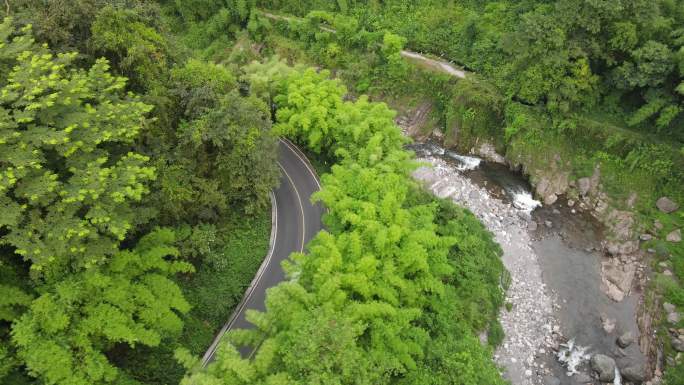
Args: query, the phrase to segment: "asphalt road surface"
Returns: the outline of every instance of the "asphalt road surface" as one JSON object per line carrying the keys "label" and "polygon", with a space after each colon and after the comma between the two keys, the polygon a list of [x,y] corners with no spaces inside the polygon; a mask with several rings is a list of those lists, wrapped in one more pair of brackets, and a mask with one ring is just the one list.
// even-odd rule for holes
{"label": "asphalt road surface", "polygon": [[[320,203],[312,204],[310,199],[312,194],[320,189],[320,182],[313,168],[300,150],[286,139],[280,139],[278,165],[281,170],[281,179],[279,187],[273,191],[271,198],[273,207],[273,219],[271,241],[272,246],[250,286],[228,321],[221,330],[203,357],[203,366],[212,361],[220,340],[227,331],[234,329],[246,329],[254,326],[245,319],[245,314],[248,309],[265,311],[266,290],[286,279],[280,263],[294,252],[303,252],[307,243],[322,229],[321,218],[324,210]],[[239,349],[243,357],[250,357],[258,347],[243,346]]]}

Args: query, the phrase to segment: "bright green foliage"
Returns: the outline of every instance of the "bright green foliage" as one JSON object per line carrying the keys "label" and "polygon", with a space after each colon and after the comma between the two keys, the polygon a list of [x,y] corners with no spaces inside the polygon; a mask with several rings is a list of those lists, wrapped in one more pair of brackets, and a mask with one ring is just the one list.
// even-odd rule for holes
{"label": "bright green foliage", "polygon": [[157,346],[163,336],[181,332],[182,324],[178,314],[189,311],[189,305],[184,299],[177,285],[166,276],[171,274],[192,271],[192,266],[184,262],[174,260],[178,251],[173,247],[174,235],[172,231],[163,229],[155,231],[141,239],[135,249],[117,252],[106,264],[70,276],[51,287],[33,302],[28,311],[13,326],[12,337],[19,349],[18,355],[25,363],[32,375],[40,377],[48,384],[60,384],[87,385],[117,382],[118,370],[109,363],[102,350],[113,347],[115,343],[125,343],[133,347],[138,344]]}
{"label": "bright green foliage", "polygon": [[72,269],[92,266],[102,262],[115,251],[117,245],[135,225],[139,215],[131,205],[138,201],[147,190],[146,182],[154,178],[153,170],[145,165],[147,158],[125,149],[135,139],[150,107],[129,96],[121,97],[126,79],[110,76],[106,60],[100,60],[87,71],[70,69],[74,54],[53,56],[42,49],[21,52],[16,58],[16,65],[0,89],[0,203],[4,213],[0,223],[7,231],[1,242],[16,247],[16,252],[32,263],[31,269],[37,275],[51,280]]}
{"label": "bright green foliage", "polygon": [[109,360],[110,350],[126,345],[132,350],[136,345],[155,346],[163,339],[179,334],[183,325],[180,315],[190,309],[178,286],[168,277],[193,271],[192,266],[177,259],[174,234],[171,230],[158,230],[139,239],[133,251],[122,248],[122,241],[135,245],[138,227],[149,220],[150,211],[142,202],[155,175],[147,157],[132,151],[151,109],[136,96],[125,92],[127,79],[110,75],[108,61],[101,59],[85,70],[75,67],[77,53],[51,54],[46,47],[33,44],[29,26],[13,36],[10,19],[0,26],[0,59],[4,76],[0,79],[0,207],[4,211],[0,221],[0,305],[1,377],[7,375],[9,380],[28,383],[27,374],[46,384],[83,384],[124,383],[128,381]]}
{"label": "bright green foliage", "polygon": [[355,102],[343,102],[342,97],[347,91],[338,81],[327,79],[328,72],[324,71],[317,73],[311,68],[303,72],[290,75],[284,83],[282,93],[274,98],[278,106],[276,114],[277,123],[274,129],[279,133],[306,142],[308,147],[319,153],[325,148],[328,155],[356,160],[368,166],[372,165],[388,155],[387,150],[398,148],[407,141],[396,128],[392,121],[394,114],[385,104],[369,103],[366,97],[361,97]]}
{"label": "bright green foliage", "polygon": [[[429,199],[419,203],[412,196],[419,188],[409,176],[415,166],[409,154],[402,149],[405,140],[393,122],[393,112],[383,104],[369,103],[365,97],[353,102],[342,100],[344,90],[338,83],[310,69],[285,75],[274,99],[277,104],[277,129],[307,143],[310,149],[333,156],[339,162],[321,179],[324,187],[316,196],[328,210],[325,220],[328,231],[322,232],[309,244],[309,254],[294,254],[285,267],[290,280],[270,290],[265,313],[249,312],[248,319],[257,326],[254,330],[233,332],[228,338],[237,345],[259,346],[253,360],[241,359],[234,346],[226,344],[219,349],[217,362],[185,379],[183,384],[380,384],[411,375],[421,368],[433,333],[448,339],[452,330],[436,329],[426,322],[433,312],[445,311],[443,300],[457,290],[467,293],[470,278],[488,274],[495,278],[501,274],[500,253],[488,234],[489,244],[481,243],[472,260],[483,257],[498,267],[493,270],[478,270],[466,255],[485,231],[463,241],[458,250],[459,240],[451,235],[469,236],[453,221],[461,214],[438,215],[438,207]],[[456,344],[456,351],[439,350],[440,359],[452,354],[461,354],[451,377],[473,385],[483,378],[500,381],[486,350],[480,346],[474,333],[487,325],[474,315],[467,314],[459,332],[469,337]],[[472,291],[488,320],[503,300],[496,278],[492,290]],[[455,375],[462,368],[470,368],[467,375]],[[469,310],[477,305],[464,301]],[[455,286],[446,286],[450,276]],[[444,312],[437,317],[454,317]]]}
{"label": "bright green foliage", "polygon": [[346,91],[338,82],[326,79],[329,73],[325,72],[318,74],[312,70],[308,70],[301,76],[291,75],[291,81],[283,82],[288,89],[274,98],[279,107],[276,113],[276,118],[279,123],[274,128],[278,134],[293,137],[304,140],[310,148],[319,153],[324,148],[329,148],[334,141],[332,134],[338,123],[335,119],[338,106],[342,104],[341,97]]}
{"label": "bright green foliage", "polygon": [[382,56],[385,62],[386,70],[384,77],[389,81],[399,81],[404,79],[408,74],[408,64],[401,56],[401,52],[406,42],[404,38],[398,35],[388,32],[386,32],[383,37],[383,41],[381,47]]}

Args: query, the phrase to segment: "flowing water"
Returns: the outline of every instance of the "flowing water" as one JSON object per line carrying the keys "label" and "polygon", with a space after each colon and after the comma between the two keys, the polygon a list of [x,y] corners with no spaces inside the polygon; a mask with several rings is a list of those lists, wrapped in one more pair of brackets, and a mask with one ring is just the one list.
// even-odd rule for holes
{"label": "flowing water", "polygon": [[[448,198],[470,209],[494,235],[503,250],[503,262],[511,274],[511,284],[507,293],[507,301],[513,304],[511,311],[503,309],[499,319],[507,335],[495,354],[495,360],[505,369],[505,375],[514,384],[575,384],[589,382],[588,359],[597,352],[614,357],[620,367],[643,363],[645,359],[635,342],[625,349],[619,349],[615,343],[616,337],[627,331],[638,337],[636,322],[636,299],[628,296],[620,303],[613,302],[601,290],[600,264],[602,256],[598,251],[602,235],[601,228],[588,216],[576,212],[563,201],[551,207],[544,207],[533,197],[529,183],[518,173],[510,171],[506,166],[490,163],[474,157],[462,155],[428,142],[409,145],[424,165],[413,174],[438,196]],[[615,323],[614,329],[608,332],[603,328],[606,321]],[[620,383],[619,372],[615,382]]]}

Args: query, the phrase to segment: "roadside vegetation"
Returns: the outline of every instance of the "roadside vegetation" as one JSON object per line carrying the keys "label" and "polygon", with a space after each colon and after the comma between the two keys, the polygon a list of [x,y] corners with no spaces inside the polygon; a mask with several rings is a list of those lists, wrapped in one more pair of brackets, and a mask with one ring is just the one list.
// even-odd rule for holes
{"label": "roadside vegetation", "polygon": [[[648,289],[647,305],[658,304],[649,311],[660,312],[663,303],[673,303],[681,314],[684,310],[683,243],[665,240],[670,233],[684,227],[682,209],[668,215],[655,208],[659,197],[668,197],[682,206],[684,199],[684,64],[684,4],[680,1],[625,1],[598,3],[579,1],[542,2],[538,1],[451,2],[399,0],[384,2],[263,1],[255,18],[274,33],[251,37],[292,62],[304,61],[329,68],[356,94],[369,93],[372,99],[389,101],[396,109],[413,110],[427,102],[433,109],[422,135],[436,131],[444,135],[444,143],[467,152],[488,141],[536,183],[552,174],[567,174],[571,183],[592,176],[599,168],[601,189],[597,202],[613,209],[634,212],[633,238],[644,232],[654,237],[640,245],[652,258],[655,278]],[[466,79],[460,79],[399,60],[402,47],[450,61],[468,70]],[[676,384],[684,364],[673,359],[678,353],[671,347],[672,329],[682,329],[684,324],[667,322],[663,312],[660,323],[660,339],[669,358],[667,380]],[[568,198],[577,200],[579,188],[570,188]],[[603,221],[610,226],[612,219],[607,216]]]}
{"label": "roadside vegetation", "polygon": [[[503,384],[491,350],[502,339],[496,317],[503,301],[506,278],[497,244],[471,212],[429,195],[409,177],[416,165],[387,105],[413,108],[426,101],[433,105],[429,127],[443,132],[447,143],[467,150],[484,140],[519,162],[534,179],[535,171],[561,166],[573,180],[590,176],[600,165],[603,187],[613,207],[625,208],[632,192],[640,230],[655,232],[655,239],[645,244],[675,275],[654,280],[657,291],[684,314],[684,245],[663,240],[670,231],[684,227],[684,215],[658,213],[653,202],[664,195],[684,206],[684,5],[681,0],[565,1],[436,1],[122,0],[8,0],[0,32],[0,296],[0,384],[342,384],[347,383],[458,384]],[[307,152],[322,175],[323,189],[317,196],[327,208],[326,229],[311,242],[309,255],[294,255],[287,269],[290,279],[269,292],[266,312],[249,314],[257,328],[230,333],[214,364],[201,371],[197,360],[240,298],[266,252],[270,227],[268,192],[279,182],[275,159],[278,134],[290,137]],[[412,65],[400,54],[404,47],[450,60],[470,71],[464,80]],[[672,361],[664,374],[668,384],[681,384],[684,363]],[[235,348],[247,344],[260,347],[252,360],[242,360]],[[683,322],[661,328],[666,352],[672,354],[667,327],[684,327]],[[489,330],[489,341],[482,343],[477,336]]]}
{"label": "roadside vegetation", "polygon": [[178,383],[185,371],[172,355],[179,346],[200,355],[238,302],[265,255],[270,234],[270,191],[280,178],[275,163],[276,136],[271,133],[270,109],[262,99],[241,93],[235,74],[227,67],[196,58],[170,36],[157,2],[145,1],[12,1],[0,29],[0,203],[0,296],[0,384],[95,384]]}
{"label": "roadside vegetation", "polygon": [[[273,75],[255,77],[262,87],[266,81],[276,108],[276,132],[294,139],[333,164],[330,172],[322,176],[322,191],[315,196],[329,209],[324,219],[326,227],[309,245],[310,253],[293,255],[286,267],[290,279],[269,291],[266,313],[248,312],[248,319],[257,326],[255,330],[230,332],[228,338],[233,344],[224,344],[219,350],[216,363],[187,377],[181,384],[233,383],[238,384],[385,383],[432,384],[503,384],[498,370],[491,360],[491,347],[481,344],[477,333],[498,326],[496,316],[503,300],[501,249],[472,214],[446,201],[438,201],[422,189],[409,175],[416,166],[411,154],[402,148],[407,141],[393,121],[394,113],[385,104],[368,102],[364,96],[353,102],[344,100],[345,88],[325,71],[318,73],[311,69],[292,69],[273,59],[265,64],[253,64],[247,67],[248,79],[252,73]],[[252,359],[241,358],[235,346],[260,346]],[[190,367],[194,361],[182,353]]]}
{"label": "roadside vegetation", "polygon": [[[272,34],[248,2],[112,0],[44,1],[11,1],[0,30],[0,122],[0,204],[5,212],[0,222],[0,319],[0,382],[15,384],[150,384],[203,383],[212,378],[219,383],[427,383],[503,383],[490,355],[498,337],[483,345],[477,335],[486,330],[500,330],[495,318],[503,301],[501,250],[473,214],[428,194],[408,176],[415,165],[388,106],[365,100],[345,101],[346,89],[327,74],[273,60],[249,64],[265,57],[251,44]],[[268,296],[268,312],[250,315],[258,329],[233,333],[208,371],[199,371],[195,364],[241,297],[266,252],[270,228],[269,192],[279,180],[275,159],[277,135],[288,135],[306,149],[324,174],[320,198],[330,211],[325,220],[329,229],[312,241],[310,256],[296,255],[287,270],[298,279],[278,285]],[[242,361],[233,347],[246,343],[260,345],[255,361]],[[388,56],[395,52],[396,40],[385,41]],[[394,55],[387,67],[403,63]]]}

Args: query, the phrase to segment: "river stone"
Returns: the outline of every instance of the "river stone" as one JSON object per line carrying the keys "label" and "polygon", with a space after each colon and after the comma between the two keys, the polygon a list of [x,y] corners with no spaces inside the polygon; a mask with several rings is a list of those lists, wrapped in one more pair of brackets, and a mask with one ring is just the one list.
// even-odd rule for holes
{"label": "river stone", "polygon": [[624,379],[632,383],[639,384],[643,382],[646,377],[645,369],[642,365],[637,364],[631,365],[624,368],[620,370],[620,373]]}
{"label": "river stone", "polygon": [[680,352],[684,352],[684,341],[681,340],[681,339],[674,337],[672,337],[671,342],[673,347],[675,351]]}
{"label": "river stone", "polygon": [[678,204],[667,197],[662,197],[657,200],[656,205],[659,210],[665,213],[670,213],[675,211],[679,208]]}
{"label": "river stone", "polygon": [[632,333],[628,331],[619,336],[617,340],[617,344],[622,348],[626,348],[634,342],[634,337]]}
{"label": "river stone", "polygon": [[648,241],[652,240],[653,237],[649,234],[645,234],[645,233],[640,235],[640,240],[643,241]]}
{"label": "river stone", "polygon": [[504,164],[506,163],[505,158],[501,155],[497,153],[495,148],[492,144],[488,143],[483,143],[478,150],[478,154],[485,159],[495,163]]}
{"label": "river stone", "polygon": [[616,323],[616,319],[608,317],[606,314],[601,314],[600,317],[604,331],[609,334],[612,333],[615,328]]}
{"label": "river stone", "polygon": [[670,242],[677,243],[681,241],[681,231],[682,230],[678,229],[671,232],[666,236],[666,240]]}
{"label": "river stone", "polygon": [[543,378],[545,379],[544,380],[543,384],[546,385],[560,385],[560,383],[561,383],[559,378],[552,376],[547,376]]}
{"label": "river stone", "polygon": [[593,382],[591,378],[588,374],[584,373],[579,373],[575,375],[575,382],[581,384],[590,384]]}
{"label": "river stone", "polygon": [[614,380],[615,376],[615,361],[611,357],[601,354],[595,354],[591,359],[591,364],[592,370],[598,374],[600,381],[605,382],[610,382]]}

